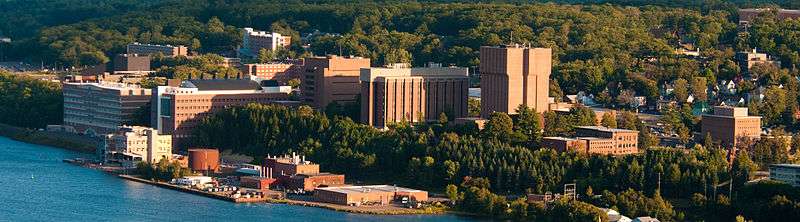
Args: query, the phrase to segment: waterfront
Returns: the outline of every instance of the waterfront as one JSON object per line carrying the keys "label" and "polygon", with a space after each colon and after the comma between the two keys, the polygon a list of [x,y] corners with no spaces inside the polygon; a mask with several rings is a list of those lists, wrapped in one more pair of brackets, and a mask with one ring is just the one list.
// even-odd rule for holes
{"label": "waterfront", "polygon": [[0,201],[4,206],[0,208],[0,221],[182,221],[189,220],[212,221],[264,221],[268,220],[287,221],[467,221],[472,219],[451,215],[424,215],[390,216],[364,215],[338,212],[324,209],[280,204],[237,204],[161,188],[145,184],[124,180],[99,171],[71,165],[61,161],[66,158],[89,157],[85,154],[51,147],[30,144],[12,140],[0,136],[0,184],[4,191],[0,196]]}

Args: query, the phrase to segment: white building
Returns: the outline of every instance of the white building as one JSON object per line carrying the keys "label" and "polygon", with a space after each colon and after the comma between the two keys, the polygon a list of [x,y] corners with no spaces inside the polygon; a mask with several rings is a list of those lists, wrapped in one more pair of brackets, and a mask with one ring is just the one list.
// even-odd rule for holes
{"label": "white building", "polygon": [[201,186],[213,182],[213,178],[206,176],[185,176],[185,177],[174,179],[170,183],[181,185],[193,186],[197,185]]}
{"label": "white building", "polygon": [[785,182],[793,186],[800,186],[800,164],[774,164],[769,166],[769,179],[773,180]]}
{"label": "white building", "polygon": [[164,159],[169,160],[172,156],[172,139],[171,135],[160,135],[156,129],[138,126],[121,126],[116,134],[107,134],[105,144],[106,146],[105,153],[107,160],[132,163],[139,161],[144,161],[150,163],[156,163]]}
{"label": "white building", "polygon": [[248,57],[254,57],[258,55],[259,51],[263,48],[274,51],[280,48],[289,48],[291,41],[291,36],[284,36],[279,33],[273,32],[269,33],[264,31],[257,31],[252,28],[244,28],[243,41],[242,46],[239,50],[240,55]]}

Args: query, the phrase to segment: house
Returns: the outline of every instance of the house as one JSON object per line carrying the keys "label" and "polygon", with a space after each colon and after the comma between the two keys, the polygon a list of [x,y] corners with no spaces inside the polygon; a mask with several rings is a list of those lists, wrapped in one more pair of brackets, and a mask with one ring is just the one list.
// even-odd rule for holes
{"label": "house", "polygon": [[733,80],[725,81],[723,80],[718,87],[719,87],[719,91],[723,94],[728,95],[732,95],[736,94],[737,90],[736,89],[737,85],[736,84]]}

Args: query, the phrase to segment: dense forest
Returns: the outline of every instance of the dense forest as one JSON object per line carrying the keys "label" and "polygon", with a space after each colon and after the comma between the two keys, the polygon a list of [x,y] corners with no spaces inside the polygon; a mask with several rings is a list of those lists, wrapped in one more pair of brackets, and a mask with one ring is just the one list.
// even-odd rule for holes
{"label": "dense forest", "polygon": [[35,128],[43,128],[50,124],[60,124],[62,120],[63,106],[63,97],[61,91],[61,84],[57,82],[44,81],[30,77],[11,74],[0,70],[0,105],[0,123],[22,127]]}

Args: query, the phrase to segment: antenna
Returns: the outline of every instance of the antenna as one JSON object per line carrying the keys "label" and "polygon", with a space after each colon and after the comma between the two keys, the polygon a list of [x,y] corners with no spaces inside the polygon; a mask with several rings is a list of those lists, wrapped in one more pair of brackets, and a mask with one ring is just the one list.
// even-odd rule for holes
{"label": "antenna", "polygon": [[513,31],[514,30],[510,31],[510,45],[513,45],[514,44],[513,35]]}

